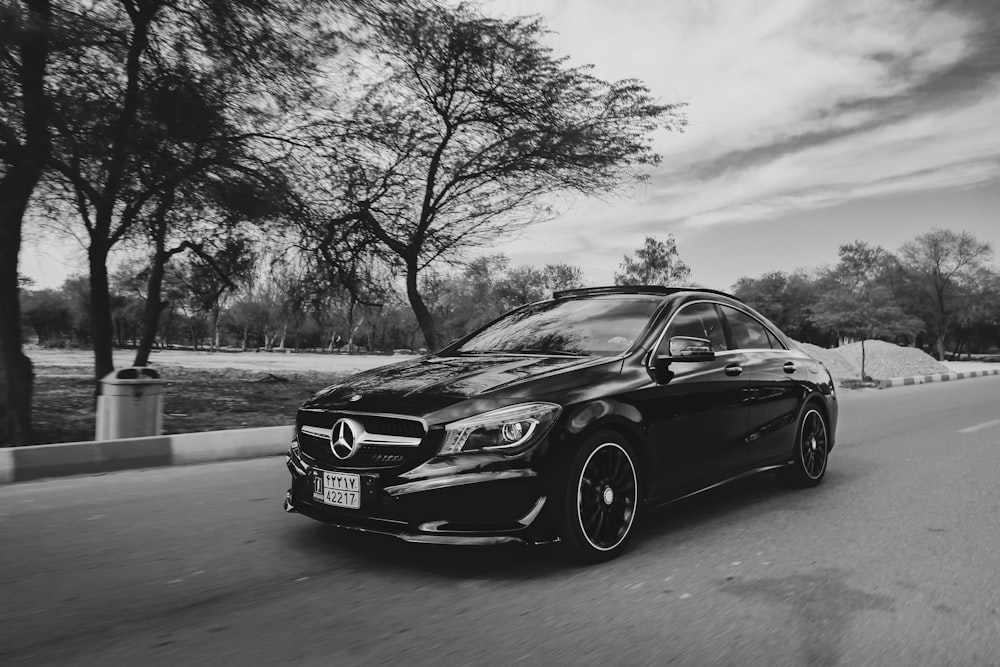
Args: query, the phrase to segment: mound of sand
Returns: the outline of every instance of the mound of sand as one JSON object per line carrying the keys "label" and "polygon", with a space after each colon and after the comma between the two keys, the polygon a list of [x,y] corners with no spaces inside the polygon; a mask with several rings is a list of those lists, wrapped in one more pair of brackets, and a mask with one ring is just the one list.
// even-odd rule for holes
{"label": "mound of sand", "polygon": [[[865,344],[865,373],[876,379],[883,379],[933,374],[948,373],[949,369],[921,350],[911,347],[905,347],[878,340],[867,340]],[[838,349],[843,357],[859,369],[860,375],[862,350],[861,342],[846,345]]]}
{"label": "mound of sand", "polygon": [[836,381],[853,378],[860,379],[860,370],[850,362],[842,356],[839,350],[822,348],[818,346],[807,343],[798,343],[799,347],[808,354],[824,364]]}
{"label": "mound of sand", "polygon": [[[875,379],[884,379],[932,374],[949,373],[949,368],[938,362],[932,357],[919,349],[901,346],[878,340],[868,340],[864,342],[865,356],[865,374]],[[834,349],[827,349],[806,343],[798,343],[806,353],[823,362],[837,381],[861,378],[861,361],[862,351],[860,341]]]}

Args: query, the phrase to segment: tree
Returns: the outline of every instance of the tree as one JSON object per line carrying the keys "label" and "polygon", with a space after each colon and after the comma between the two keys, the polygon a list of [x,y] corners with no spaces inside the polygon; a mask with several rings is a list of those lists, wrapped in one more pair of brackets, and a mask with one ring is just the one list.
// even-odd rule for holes
{"label": "tree", "polygon": [[549,264],[544,267],[545,280],[547,288],[553,291],[579,288],[583,286],[583,272],[579,267],[566,264]]}
{"label": "tree", "polygon": [[[107,259],[112,248],[135,233],[139,223],[170,224],[187,185],[214,170],[235,151],[265,150],[259,144],[276,138],[266,134],[268,120],[281,116],[287,104],[311,82],[313,59],[333,45],[319,28],[317,9],[327,4],[317,0],[305,3],[288,0],[98,0],[80,5],[69,2],[64,10],[80,39],[53,66],[53,79],[59,83],[54,94],[53,152],[50,164],[59,178],[52,195],[72,204],[83,225],[88,251],[96,379],[112,371],[112,330]],[[146,321],[152,321],[160,304],[151,301]]]}
{"label": "tree", "polygon": [[656,128],[679,128],[685,122],[678,105],[658,105],[638,80],[609,82],[596,78],[587,67],[571,67],[540,43],[546,32],[537,18],[485,18],[472,4],[396,6],[368,25],[370,52],[358,58],[356,70],[366,74],[353,83],[358,92],[350,103],[333,104],[314,129],[325,150],[331,216],[326,225],[356,223],[377,241],[405,278],[407,297],[429,348],[439,347],[438,326],[421,293],[420,273],[437,260],[455,257],[461,251],[493,244],[497,237],[550,215],[551,194],[559,192],[611,193],[629,179],[641,179],[644,168],[659,163],[649,138]]}
{"label": "tree", "polygon": [[52,344],[69,337],[71,330],[71,315],[65,294],[59,290],[46,289],[26,291],[22,292],[22,311],[24,323],[32,329],[40,344]]}
{"label": "tree", "polygon": [[53,31],[52,7],[50,0],[23,0],[19,2],[5,2],[0,8],[0,170],[0,329],[0,444],[26,445],[31,442],[31,407],[33,376],[31,361],[23,352],[18,266],[24,216],[30,199],[42,177],[51,148],[49,124],[51,106],[46,89]]}
{"label": "tree", "polygon": [[939,360],[944,360],[946,342],[957,326],[966,323],[981,300],[986,296],[987,286],[991,284],[990,274],[993,251],[989,243],[980,241],[967,231],[957,232],[950,230],[934,229],[904,244],[899,251],[903,275],[902,280],[908,309],[922,317],[934,342],[934,352]]}
{"label": "tree", "polygon": [[778,271],[767,272],[758,278],[741,277],[732,288],[732,292],[736,297],[762,314],[795,340],[828,346],[832,341],[825,330],[818,330],[812,320],[820,295],[830,288],[828,275],[799,269],[789,273]]}
{"label": "tree", "polygon": [[614,276],[615,284],[620,285],[636,284],[641,285],[685,285],[690,279],[690,269],[680,258],[672,233],[665,241],[660,241],[652,236],[646,236],[643,247],[636,250],[632,256],[625,256]]}
{"label": "tree", "polygon": [[850,244],[841,245],[839,251],[840,261],[831,273],[831,287],[819,297],[815,311],[811,318],[817,327],[835,330],[838,335],[857,335],[861,340],[862,361],[861,366],[862,380],[867,379],[866,369],[865,340],[898,335],[914,336],[923,326],[919,319],[906,314],[896,302],[887,283],[887,278],[895,264],[895,257],[880,247],[857,241]]}

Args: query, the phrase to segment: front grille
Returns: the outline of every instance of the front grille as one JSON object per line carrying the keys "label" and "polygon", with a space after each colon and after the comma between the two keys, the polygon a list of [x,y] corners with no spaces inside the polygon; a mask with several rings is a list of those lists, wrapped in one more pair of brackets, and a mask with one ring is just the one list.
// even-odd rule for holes
{"label": "front grille", "polygon": [[[299,414],[298,437],[300,450],[321,467],[354,470],[383,470],[412,468],[426,458],[423,452],[425,430],[422,422],[412,418],[358,413],[318,412],[303,411]],[[403,446],[385,443],[363,443],[349,459],[341,459],[332,453],[329,438],[303,432],[301,427],[308,426],[329,429],[340,419],[346,417],[359,422],[370,436],[408,437],[421,440],[421,444],[416,446]]]}
{"label": "front grille", "polygon": [[368,432],[382,435],[403,436],[422,438],[425,432],[422,422],[414,420],[378,415],[357,415],[358,421],[363,424]]}

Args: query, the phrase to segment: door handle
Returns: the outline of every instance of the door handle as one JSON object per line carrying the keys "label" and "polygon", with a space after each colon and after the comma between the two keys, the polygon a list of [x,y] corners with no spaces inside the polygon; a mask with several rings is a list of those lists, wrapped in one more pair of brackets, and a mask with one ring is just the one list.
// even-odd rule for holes
{"label": "door handle", "polygon": [[789,361],[783,365],[783,369],[785,373],[791,374],[795,372],[797,367],[793,362]]}
{"label": "door handle", "polygon": [[732,364],[725,367],[724,371],[727,376],[739,376],[742,374],[743,370],[741,366],[737,364]]}

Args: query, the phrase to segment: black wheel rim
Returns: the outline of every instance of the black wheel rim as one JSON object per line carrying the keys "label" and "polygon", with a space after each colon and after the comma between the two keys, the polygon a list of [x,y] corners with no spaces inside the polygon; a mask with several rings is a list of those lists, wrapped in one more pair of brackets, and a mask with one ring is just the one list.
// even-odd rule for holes
{"label": "black wheel rim", "polygon": [[811,479],[816,480],[822,475],[826,465],[827,455],[827,436],[824,419],[816,410],[810,410],[803,419],[800,443],[801,460],[805,474]]}
{"label": "black wheel rim", "polygon": [[633,464],[628,454],[619,444],[605,442],[592,452],[582,470],[578,488],[577,501],[579,524],[585,538],[593,548],[602,551],[612,550],[622,543],[628,534],[635,516],[637,479]]}

